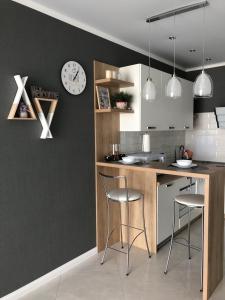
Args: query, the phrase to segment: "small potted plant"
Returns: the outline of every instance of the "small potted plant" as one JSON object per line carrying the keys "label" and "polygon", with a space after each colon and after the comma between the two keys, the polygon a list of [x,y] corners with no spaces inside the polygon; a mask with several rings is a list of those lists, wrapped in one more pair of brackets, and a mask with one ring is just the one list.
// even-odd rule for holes
{"label": "small potted plant", "polygon": [[28,109],[27,105],[23,102],[22,101],[19,105],[19,116],[22,118],[27,118],[28,116]]}
{"label": "small potted plant", "polygon": [[115,93],[115,94],[111,96],[112,106],[117,108],[120,109],[128,109],[132,108],[130,106],[132,99],[132,95],[126,92],[120,91],[122,92]]}

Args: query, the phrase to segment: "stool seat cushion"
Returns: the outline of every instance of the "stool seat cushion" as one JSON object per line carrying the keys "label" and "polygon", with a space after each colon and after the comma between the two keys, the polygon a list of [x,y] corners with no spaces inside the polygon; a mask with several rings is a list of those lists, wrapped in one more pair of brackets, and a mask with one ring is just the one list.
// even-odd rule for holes
{"label": "stool seat cushion", "polygon": [[175,197],[175,201],[180,204],[190,207],[204,207],[204,195],[198,194],[181,194]]}
{"label": "stool seat cushion", "polygon": [[[120,189],[114,189],[110,191],[107,192],[107,197],[111,200],[120,202],[124,202],[127,201],[127,189],[123,188],[118,188]],[[135,201],[141,199],[143,197],[142,193],[136,190],[130,189],[128,189],[128,201]]]}

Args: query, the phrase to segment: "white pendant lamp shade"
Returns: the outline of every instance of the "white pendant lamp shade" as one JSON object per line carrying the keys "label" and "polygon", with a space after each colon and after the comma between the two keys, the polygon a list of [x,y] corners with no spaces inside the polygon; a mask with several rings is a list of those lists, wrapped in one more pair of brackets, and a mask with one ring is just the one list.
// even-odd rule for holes
{"label": "white pendant lamp shade", "polygon": [[143,88],[142,93],[143,98],[147,101],[151,102],[155,101],[156,97],[156,90],[155,85],[152,80],[151,77],[151,51],[150,44],[151,29],[151,25],[150,27],[151,22],[149,22],[149,33],[148,48],[149,54],[148,56],[149,62],[148,77],[146,82]]}
{"label": "white pendant lamp shade", "polygon": [[173,41],[173,74],[171,78],[169,80],[166,86],[166,96],[172,99],[175,99],[181,97],[182,93],[182,86],[180,80],[177,78],[176,73],[176,36],[175,34],[176,30],[175,18],[176,20],[176,16],[174,13],[174,35],[169,37],[170,40]]}
{"label": "white pendant lamp shade", "polygon": [[197,77],[193,87],[194,97],[211,98],[213,95],[213,83],[211,78],[209,74],[207,74],[203,69],[201,73],[201,74],[197,75],[199,76]]}
{"label": "white pendant lamp shade", "polygon": [[166,87],[166,96],[171,98],[175,99],[179,97],[181,97],[182,93],[182,88],[180,80],[177,78],[175,74],[173,74],[173,75],[169,80]]}
{"label": "white pendant lamp shade", "polygon": [[152,79],[148,77],[143,89],[143,97],[145,100],[153,102],[155,100],[156,96],[156,90],[155,85],[152,81]]}
{"label": "white pendant lamp shade", "polygon": [[205,7],[204,5],[203,12],[203,19],[202,30],[203,34],[202,41],[202,71],[197,77],[194,83],[193,88],[193,93],[195,98],[211,98],[213,95],[213,82],[209,74],[206,73],[204,69],[205,61],[205,49],[206,37],[205,39],[206,31],[205,12]]}

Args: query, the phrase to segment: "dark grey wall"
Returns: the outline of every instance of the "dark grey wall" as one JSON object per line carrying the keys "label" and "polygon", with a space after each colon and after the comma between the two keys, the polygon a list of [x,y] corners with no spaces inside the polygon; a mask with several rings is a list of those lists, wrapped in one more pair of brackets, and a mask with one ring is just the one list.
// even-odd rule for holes
{"label": "dark grey wall", "polygon": [[[120,66],[138,63],[147,63],[147,57],[71,26],[50,17],[8,0],[0,0],[0,80],[1,84],[0,93],[0,158],[0,297],[28,283],[90,249],[95,246],[94,144],[93,109],[93,59]],[[29,75],[29,81],[27,87],[34,84],[59,92],[60,98],[52,126],[53,140],[40,140],[41,126],[38,121],[27,122],[6,120],[10,108],[16,91],[16,85],[13,78],[14,74]],[[71,96],[63,89],[60,78],[61,67],[67,60],[78,60],[87,72],[87,88],[81,96]],[[153,60],[152,66],[167,71],[171,71],[171,67]],[[186,76],[183,72],[178,71],[181,76]]]}
{"label": "dark grey wall", "polygon": [[[211,77],[213,81],[214,89],[213,97],[209,99],[195,99],[194,104],[194,111],[195,113],[206,112],[210,112],[214,111],[216,106],[220,107],[221,106],[225,106],[225,67],[219,67],[217,68],[211,68],[206,70],[206,71]],[[187,75],[187,79],[194,81],[198,75],[202,71],[194,71],[192,72],[188,72]]]}

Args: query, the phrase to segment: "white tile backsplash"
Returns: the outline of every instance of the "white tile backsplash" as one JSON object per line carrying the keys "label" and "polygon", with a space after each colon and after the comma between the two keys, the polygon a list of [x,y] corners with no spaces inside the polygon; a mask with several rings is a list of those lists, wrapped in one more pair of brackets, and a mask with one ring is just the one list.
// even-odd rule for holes
{"label": "white tile backsplash", "polygon": [[225,129],[217,128],[216,118],[214,113],[199,113],[195,114],[194,123],[194,129],[186,132],[185,137],[185,142],[186,148],[190,148],[193,152],[193,158],[196,160],[200,160],[220,162],[225,162]]}
{"label": "white tile backsplash", "polygon": [[[150,136],[150,143],[152,152],[162,153],[162,152],[166,154],[167,160],[173,162],[175,159],[175,147],[177,146],[184,145],[185,141],[185,131],[153,131],[149,132]],[[120,151],[127,154],[142,151],[142,136],[144,132],[120,132]]]}

